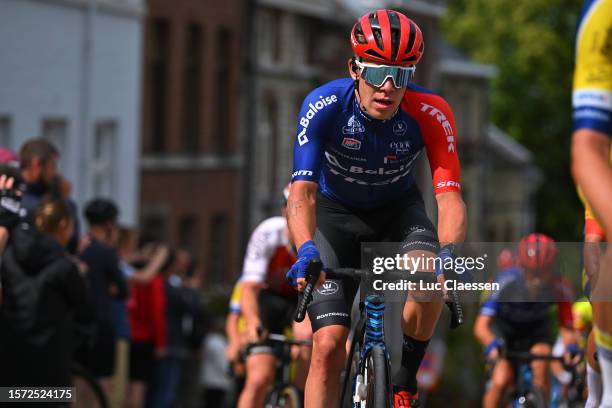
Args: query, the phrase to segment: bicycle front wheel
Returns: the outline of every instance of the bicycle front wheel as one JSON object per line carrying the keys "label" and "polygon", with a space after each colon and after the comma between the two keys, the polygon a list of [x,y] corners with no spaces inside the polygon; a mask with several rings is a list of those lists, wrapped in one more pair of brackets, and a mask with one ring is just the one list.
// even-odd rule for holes
{"label": "bicycle front wheel", "polygon": [[538,389],[534,387],[524,396],[519,397],[515,402],[515,406],[519,408],[546,408],[544,401],[543,393]]}
{"label": "bicycle front wheel", "polygon": [[302,394],[298,388],[290,384],[284,384],[271,392],[268,396],[264,405],[267,408],[303,408],[303,398]]}
{"label": "bicycle front wheel", "polygon": [[391,385],[389,376],[388,361],[384,350],[378,347],[373,347],[370,351],[367,357],[364,373],[364,378],[366,382],[367,389],[366,408],[392,408],[393,404],[391,400]]}

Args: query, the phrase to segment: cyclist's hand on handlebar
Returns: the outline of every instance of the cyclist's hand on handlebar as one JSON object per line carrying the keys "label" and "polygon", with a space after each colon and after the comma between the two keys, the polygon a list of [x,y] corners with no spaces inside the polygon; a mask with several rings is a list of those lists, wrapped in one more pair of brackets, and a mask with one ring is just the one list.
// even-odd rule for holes
{"label": "cyclist's hand on handlebar", "polygon": [[490,361],[496,361],[501,356],[505,343],[502,338],[496,337],[490,343],[486,345],[484,352],[485,358]]}
{"label": "cyclist's hand on handlebar", "polygon": [[[316,289],[320,287],[324,283],[326,278],[326,274],[324,270],[321,270],[319,277],[314,287]],[[298,278],[297,281],[297,290],[301,292],[306,288],[307,282],[306,278]]]}
{"label": "cyclist's hand on handlebar", "polygon": [[584,352],[577,344],[573,343],[567,346],[563,355],[564,363],[569,366],[574,366],[581,362],[582,357],[583,359]]}
{"label": "cyclist's hand on handlebar", "polygon": [[[308,265],[311,260],[320,260],[320,255],[314,241],[310,240],[303,243],[298,250],[297,254],[298,258],[297,260],[290,270],[286,273],[286,278],[293,287],[299,290],[303,290],[305,286],[305,278]],[[302,282],[300,286],[298,286],[298,281]]]}

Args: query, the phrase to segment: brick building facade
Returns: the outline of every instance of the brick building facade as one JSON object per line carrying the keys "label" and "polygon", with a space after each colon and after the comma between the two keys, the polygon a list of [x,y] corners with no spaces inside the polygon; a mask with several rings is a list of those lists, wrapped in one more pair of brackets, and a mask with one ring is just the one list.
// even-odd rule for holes
{"label": "brick building facade", "polygon": [[239,93],[242,2],[238,0],[228,0],[220,3],[210,0],[149,0],[145,26],[142,155],[141,164],[141,219],[142,233],[146,239],[168,240],[172,246],[189,249],[201,264],[208,280],[216,282],[230,280],[239,266],[237,253],[241,165],[239,135],[240,117]]}

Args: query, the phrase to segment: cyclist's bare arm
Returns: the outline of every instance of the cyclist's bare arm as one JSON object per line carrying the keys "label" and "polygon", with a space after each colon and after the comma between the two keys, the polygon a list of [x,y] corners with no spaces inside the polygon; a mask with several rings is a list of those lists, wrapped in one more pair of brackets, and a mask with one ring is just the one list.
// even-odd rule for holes
{"label": "cyclist's bare arm", "polygon": [[225,330],[228,341],[228,346],[226,350],[226,355],[228,360],[232,361],[236,360],[237,356],[239,350],[241,345],[241,341],[238,329],[238,325],[240,317],[239,313],[229,312],[226,318]]}
{"label": "cyclist's bare arm", "polygon": [[612,186],[612,166],[610,166],[610,137],[603,133],[591,129],[583,128],[574,132],[572,139],[572,173],[577,183],[582,189],[593,210],[604,227],[607,236],[612,236],[612,190],[601,186]]}
{"label": "cyclist's bare arm", "polygon": [[464,241],[466,233],[466,208],[460,192],[446,192],[436,195],[438,210],[438,236],[441,245],[452,243],[460,243]]}
{"label": "cyclist's bare arm", "polygon": [[241,316],[237,313],[229,312],[226,318],[225,329],[229,344],[239,344],[240,340],[238,328],[238,323]]}
{"label": "cyclist's bare arm", "polygon": [[480,314],[477,318],[475,322],[474,329],[474,335],[482,345],[487,345],[491,343],[495,339],[495,335],[491,329],[492,321],[493,317],[488,315]]}
{"label": "cyclist's bare arm", "polygon": [[[316,224],[316,195],[318,186],[317,183],[306,181],[295,181],[292,184],[287,206],[287,217],[288,225],[292,238],[297,249],[305,242],[314,239]],[[298,291],[303,291],[306,285],[305,278],[297,278]],[[316,286],[318,286],[325,281],[325,273],[322,271]]]}
{"label": "cyclist's bare arm", "polygon": [[306,181],[296,181],[292,184],[287,206],[287,214],[288,226],[294,241],[296,248],[298,248],[305,242],[313,239],[316,225],[316,201],[317,183]]}
{"label": "cyclist's bare arm", "polygon": [[240,308],[248,328],[248,334],[250,337],[249,341],[255,341],[257,337],[256,332],[257,327],[261,324],[261,320],[257,301],[259,292],[263,286],[261,283],[252,281],[243,281],[242,286],[242,291],[240,299]]}

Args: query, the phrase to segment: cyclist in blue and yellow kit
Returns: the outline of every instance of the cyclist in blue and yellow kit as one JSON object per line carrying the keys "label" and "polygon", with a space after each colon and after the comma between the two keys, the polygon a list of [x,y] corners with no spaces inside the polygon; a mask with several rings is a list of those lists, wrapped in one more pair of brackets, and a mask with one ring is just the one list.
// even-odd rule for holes
{"label": "cyclist in blue and yellow kit", "polygon": [[[574,127],[572,139],[572,171],[576,184],[580,186],[586,200],[607,237],[612,236],[612,166],[610,158],[612,130],[612,0],[586,0],[581,13],[576,40],[576,64],[573,89]],[[594,331],[603,381],[603,393],[600,407],[612,407],[612,302],[612,248],[601,255],[596,278],[593,282],[593,297]]]}

